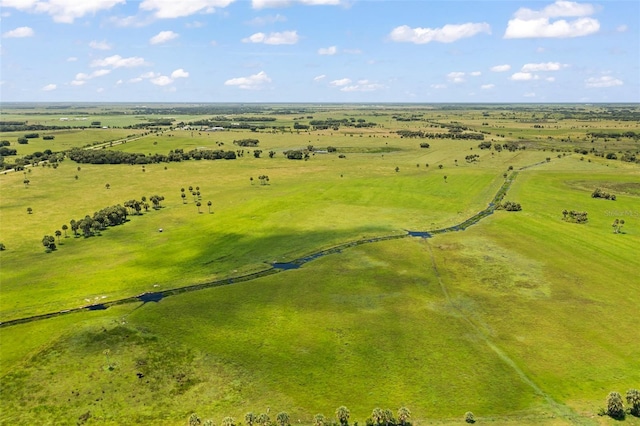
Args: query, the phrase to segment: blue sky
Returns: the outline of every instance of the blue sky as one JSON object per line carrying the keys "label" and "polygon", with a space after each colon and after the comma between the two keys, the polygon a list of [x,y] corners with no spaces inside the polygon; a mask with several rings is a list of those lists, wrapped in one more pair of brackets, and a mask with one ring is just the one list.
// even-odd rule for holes
{"label": "blue sky", "polygon": [[519,102],[640,102],[640,1],[575,2],[571,1],[389,1],[325,0],[1,0],[0,99],[4,101],[89,102]]}

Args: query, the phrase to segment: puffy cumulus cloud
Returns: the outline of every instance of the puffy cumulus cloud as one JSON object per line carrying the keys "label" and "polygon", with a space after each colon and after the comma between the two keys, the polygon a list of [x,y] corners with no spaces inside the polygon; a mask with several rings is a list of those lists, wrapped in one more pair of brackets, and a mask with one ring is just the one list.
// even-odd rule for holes
{"label": "puffy cumulus cloud", "polygon": [[6,32],[2,34],[3,39],[4,38],[25,38],[34,36],[35,34],[34,30],[32,28],[25,26],[23,26]]}
{"label": "puffy cumulus cloud", "polygon": [[181,68],[175,70],[171,73],[171,77],[172,79],[185,78],[189,77],[189,72],[185,71],[185,70]]}
{"label": "puffy cumulus cloud", "polygon": [[521,71],[527,73],[531,72],[548,71],[557,71],[563,68],[567,67],[567,65],[556,62],[549,62],[545,63],[531,63],[523,65]]}
{"label": "puffy cumulus cloud", "polygon": [[331,86],[336,87],[340,87],[348,85],[352,82],[352,80],[348,78],[341,78],[343,79],[334,80],[329,83]]}
{"label": "puffy cumulus cloud", "polygon": [[539,77],[529,72],[518,72],[513,74],[510,78],[511,80],[516,81],[524,81],[535,80],[539,79]]}
{"label": "puffy cumulus cloud", "polygon": [[172,31],[161,31],[156,35],[150,38],[149,42],[154,45],[157,44],[162,44],[175,39],[179,37],[179,34]]}
{"label": "puffy cumulus cloud", "polygon": [[262,43],[271,45],[294,44],[298,43],[299,37],[296,31],[286,31],[282,32],[274,32],[269,34],[261,33],[263,32],[256,33],[246,38],[242,39],[242,42],[249,43]]}
{"label": "puffy cumulus cloud", "polygon": [[340,88],[340,91],[347,92],[370,92],[380,90],[386,87],[381,84],[371,82],[367,80],[359,80],[356,84],[352,85],[348,85]]}
{"label": "puffy cumulus cloud", "polygon": [[140,10],[152,12],[156,18],[165,19],[183,17],[189,16],[198,13],[214,13],[217,8],[225,8],[236,0],[190,0],[186,1],[172,0],[143,0],[139,7]]}
{"label": "puffy cumulus cloud", "polygon": [[337,47],[335,46],[330,46],[330,47],[318,49],[318,54],[321,55],[335,55],[337,52]]}
{"label": "puffy cumulus cloud", "polygon": [[491,29],[489,23],[467,23],[463,24],[450,24],[446,25],[441,28],[412,28],[406,25],[397,27],[392,30],[389,36],[391,40],[398,42],[409,42],[417,44],[425,44],[433,41],[445,43],[450,43],[465,38],[472,37],[478,34],[483,33],[491,34]]}
{"label": "puffy cumulus cloud", "polygon": [[44,91],[52,91],[56,89],[57,87],[57,85],[55,84],[47,84],[41,89]]}
{"label": "puffy cumulus cloud", "polygon": [[447,78],[450,82],[457,83],[461,83],[465,81],[464,76],[465,78],[465,73],[463,72],[451,72],[447,74]]}
{"label": "puffy cumulus cloud", "polygon": [[2,8],[7,7],[30,13],[45,13],[51,16],[55,22],[64,23],[73,23],[75,19],[83,17],[86,15],[93,15],[101,11],[108,10],[119,4],[124,4],[126,0],[2,0]]}
{"label": "puffy cumulus cloud", "polygon": [[143,58],[139,57],[132,57],[124,58],[119,55],[115,55],[102,59],[97,59],[92,61],[90,65],[92,67],[101,67],[122,68],[120,67],[129,68],[143,66],[148,64]]}
{"label": "puffy cumulus cloud", "polygon": [[598,77],[592,77],[585,80],[585,86],[588,88],[604,88],[611,87],[620,86],[624,84],[622,80],[615,78],[611,76],[602,76]]}
{"label": "puffy cumulus cloud", "polygon": [[340,5],[346,2],[343,0],[252,0],[252,6],[254,9],[277,8],[289,7],[294,4],[298,4],[314,6],[319,6],[326,5],[335,6]]}
{"label": "puffy cumulus cloud", "polygon": [[[595,8],[590,4],[559,0],[538,11],[525,8],[520,8],[508,22],[504,37],[508,39],[521,38],[565,38],[585,36],[598,32],[600,28],[599,21],[588,16],[595,13]],[[553,20],[561,17],[577,18],[572,20],[560,19]]]}
{"label": "puffy cumulus cloud", "polygon": [[493,84],[485,84],[480,86],[480,88],[483,90],[489,90],[494,88],[496,86]]}
{"label": "puffy cumulus cloud", "polygon": [[500,65],[497,65],[490,68],[491,71],[494,72],[505,72],[510,70],[511,68],[512,67],[508,64],[504,64]]}
{"label": "puffy cumulus cloud", "polygon": [[173,83],[174,80],[169,77],[164,75],[160,75],[160,76],[150,79],[150,80],[154,85],[163,86]]}
{"label": "puffy cumulus cloud", "polygon": [[227,86],[236,86],[241,89],[252,90],[258,90],[262,88],[267,84],[271,82],[271,80],[265,72],[261,71],[259,73],[245,77],[241,77],[233,78],[228,80],[223,83]]}

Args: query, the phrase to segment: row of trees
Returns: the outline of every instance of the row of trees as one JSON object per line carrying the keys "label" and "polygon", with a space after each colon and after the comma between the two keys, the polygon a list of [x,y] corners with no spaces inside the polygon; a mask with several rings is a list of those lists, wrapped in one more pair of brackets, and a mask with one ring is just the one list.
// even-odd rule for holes
{"label": "row of trees", "polygon": [[615,419],[621,420],[624,419],[627,413],[640,418],[640,391],[636,389],[629,389],[626,393],[626,401],[630,406],[626,411],[625,409],[622,396],[619,392],[613,391],[609,393],[606,399],[606,410],[601,410],[600,415],[607,415]]}
{"label": "row of trees", "polygon": [[[401,407],[397,411],[396,417],[391,410],[387,409],[376,408],[372,411],[371,416],[366,419],[366,426],[411,426],[409,420],[411,417],[411,413],[409,409],[405,407]],[[269,408],[267,411],[257,415],[252,412],[245,413],[244,420],[247,426],[269,426],[275,423],[277,426],[290,426],[290,415],[284,411],[277,413],[274,423],[269,415]],[[313,421],[314,426],[349,426],[350,410],[344,406],[336,408],[335,415],[335,420],[326,417],[322,414],[315,414]],[[188,417],[188,426],[196,426],[200,425],[209,426],[215,426],[215,423],[209,419],[203,422],[197,414],[193,413]],[[234,418],[230,417],[225,417],[222,421],[222,426],[236,426],[236,422]],[[353,425],[357,425],[356,421]]]}
{"label": "row of trees", "polygon": [[148,164],[166,162],[178,162],[190,160],[199,160],[236,159],[236,152],[232,151],[216,150],[200,150],[196,149],[186,152],[181,149],[172,150],[167,155],[161,154],[153,154],[148,156],[141,153],[129,153],[120,151],[102,150],[88,150],[77,148],[73,148],[67,154],[70,159],[79,163],[102,164]]}
{"label": "row of trees", "polygon": [[586,212],[581,212],[573,210],[569,211],[565,209],[562,213],[563,215],[563,220],[568,222],[582,224],[587,222],[588,220],[587,215],[589,214]]}
{"label": "row of trees", "polygon": [[504,201],[506,202],[499,203],[496,205],[496,209],[510,211],[521,211],[522,209],[521,204],[519,203],[514,202],[510,201]]}
{"label": "row of trees", "polygon": [[601,198],[614,201],[616,200],[616,196],[615,194],[611,194],[603,191],[599,188],[596,188],[591,195],[592,198]]}

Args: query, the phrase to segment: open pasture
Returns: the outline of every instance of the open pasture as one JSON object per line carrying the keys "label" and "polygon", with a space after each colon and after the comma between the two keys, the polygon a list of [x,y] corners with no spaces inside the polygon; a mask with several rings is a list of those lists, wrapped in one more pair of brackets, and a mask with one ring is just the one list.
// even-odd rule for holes
{"label": "open pasture", "polygon": [[[577,128],[573,118],[555,117],[561,128],[545,130],[538,141],[514,152],[478,149],[478,140],[401,138],[397,130],[434,132],[433,123],[460,122],[475,131],[489,130],[494,143],[536,141],[535,130],[516,120],[556,113],[549,108],[512,108],[516,118],[497,106],[467,109],[390,107],[370,109],[332,105],[283,114],[284,105],[261,113],[276,118],[275,127],[330,118],[361,119],[376,126],[319,130],[267,129],[210,132],[174,127],[105,149],[148,154],[197,149],[246,150],[235,160],[197,160],[152,164],[78,164],[66,158],[57,168],[40,166],[0,176],[0,240],[7,248],[0,253],[0,322],[267,270],[273,262],[287,262],[346,242],[450,227],[485,209],[512,170],[521,169],[504,199],[522,204],[522,212],[497,211],[466,230],[435,235],[427,239],[408,237],[359,245],[314,260],[303,267],[244,282],[174,295],[156,302],[132,303],[0,328],[0,423],[73,424],[85,417],[87,424],[183,424],[192,412],[217,421],[229,415],[242,422],[245,412],[287,411],[296,423],[312,424],[316,412],[331,417],[339,405],[350,407],[351,420],[363,424],[373,408],[410,407],[414,424],[461,423],[465,411],[473,411],[479,421],[495,424],[612,424],[598,413],[608,392],[640,387],[636,314],[640,296],[635,270],[640,270],[640,171],[636,163],[573,153],[561,139],[585,138],[591,128]],[[129,222],[88,238],[61,235],[56,251],[45,253],[41,238],[104,207],[158,194],[165,197],[160,208],[129,216]],[[333,145],[336,153],[309,152],[309,160],[288,160],[284,152],[310,146],[322,151]],[[563,210],[588,211],[588,222],[580,225],[563,220]],[[613,132],[635,122],[599,120],[588,123]],[[261,140],[257,148],[239,148],[232,141],[249,138]],[[590,197],[595,187],[618,196],[614,201]],[[638,150],[637,141],[627,138],[616,142],[622,150]],[[620,233],[613,233],[613,220],[625,219]],[[259,175],[269,176],[268,185],[260,184]],[[200,199],[186,189],[199,187]],[[629,415],[623,424],[640,424]],[[592,142],[603,150],[604,139]]]}

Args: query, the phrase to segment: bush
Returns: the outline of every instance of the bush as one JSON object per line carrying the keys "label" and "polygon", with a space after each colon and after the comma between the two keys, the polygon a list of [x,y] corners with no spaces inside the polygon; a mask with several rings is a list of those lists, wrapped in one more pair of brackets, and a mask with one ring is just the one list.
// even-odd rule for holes
{"label": "bush", "polygon": [[607,397],[606,401],[607,405],[606,414],[615,419],[623,419],[625,416],[624,406],[623,404],[622,397],[619,392],[611,391]]}
{"label": "bush", "polygon": [[18,144],[28,144],[28,139],[25,137],[21,137],[17,139]]}
{"label": "bush", "polygon": [[472,412],[469,411],[465,413],[464,419],[466,423],[475,423],[475,418]]}

